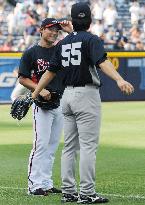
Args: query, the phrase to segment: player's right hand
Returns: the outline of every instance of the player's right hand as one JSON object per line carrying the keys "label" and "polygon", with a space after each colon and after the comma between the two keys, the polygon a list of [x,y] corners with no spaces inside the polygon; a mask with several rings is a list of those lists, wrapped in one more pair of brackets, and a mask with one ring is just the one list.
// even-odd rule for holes
{"label": "player's right hand", "polygon": [[64,20],[60,22],[60,24],[62,28],[62,30],[68,33],[74,32],[73,31],[73,27],[71,21]]}
{"label": "player's right hand", "polygon": [[40,94],[43,98],[45,100],[50,100],[51,98],[51,94],[48,90],[44,89],[40,92]]}
{"label": "player's right hand", "polygon": [[117,84],[121,91],[126,94],[129,95],[133,93],[134,91],[134,87],[132,86],[133,85],[123,79],[121,79],[117,81]]}

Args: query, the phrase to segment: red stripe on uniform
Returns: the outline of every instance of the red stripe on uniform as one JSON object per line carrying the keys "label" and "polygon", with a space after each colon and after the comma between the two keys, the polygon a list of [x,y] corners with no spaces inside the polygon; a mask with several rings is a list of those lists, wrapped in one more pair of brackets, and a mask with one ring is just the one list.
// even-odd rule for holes
{"label": "red stripe on uniform", "polygon": [[32,162],[36,151],[37,141],[37,135],[36,124],[36,120],[35,116],[36,110],[38,113],[38,110],[35,104],[34,115],[34,121],[35,125],[34,130],[35,128],[35,141],[34,150],[31,157],[30,161],[30,165],[28,179],[32,184],[33,186],[33,182],[34,181],[30,180],[30,177],[32,169]]}

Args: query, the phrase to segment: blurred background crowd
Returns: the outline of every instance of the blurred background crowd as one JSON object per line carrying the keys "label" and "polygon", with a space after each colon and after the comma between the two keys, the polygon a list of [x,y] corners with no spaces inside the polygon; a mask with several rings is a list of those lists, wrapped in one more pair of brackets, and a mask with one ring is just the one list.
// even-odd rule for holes
{"label": "blurred background crowd", "polygon": [[[39,27],[42,20],[47,17],[54,17],[58,19],[70,19],[70,13],[71,5],[77,2],[82,1],[72,0],[24,0],[26,1],[18,0],[0,0],[0,51],[24,51],[28,47],[38,41],[39,37]],[[98,35],[102,40],[107,50],[139,50],[141,51],[145,49],[145,0],[131,0],[133,1],[125,0],[89,0],[85,2],[89,3],[92,10],[92,17],[93,21],[90,30],[93,33]],[[61,31],[60,35],[58,40],[62,39],[66,34]]]}

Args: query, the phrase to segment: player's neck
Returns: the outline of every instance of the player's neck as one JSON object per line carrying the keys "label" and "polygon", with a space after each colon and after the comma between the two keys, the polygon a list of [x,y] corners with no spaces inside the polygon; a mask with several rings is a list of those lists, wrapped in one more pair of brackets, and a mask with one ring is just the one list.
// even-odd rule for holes
{"label": "player's neck", "polygon": [[47,40],[47,42],[41,39],[39,43],[37,44],[40,46],[45,48],[49,48],[53,46],[53,43],[52,42],[48,42]]}

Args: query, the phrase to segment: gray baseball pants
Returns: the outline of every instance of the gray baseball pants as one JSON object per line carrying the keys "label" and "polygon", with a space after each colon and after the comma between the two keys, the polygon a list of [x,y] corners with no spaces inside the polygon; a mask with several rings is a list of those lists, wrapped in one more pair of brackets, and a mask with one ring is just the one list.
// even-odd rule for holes
{"label": "gray baseball pants", "polygon": [[71,194],[77,192],[75,177],[75,172],[76,166],[75,168],[76,154],[77,150],[80,149],[80,160],[79,164],[80,184],[80,194],[87,195],[91,195],[95,193],[95,177],[96,155],[96,151],[98,147],[100,129],[101,113],[101,103],[99,91],[95,86],[88,85],[84,87],[74,87],[68,86],[65,90],[63,95],[62,104],[62,111],[64,115],[64,148],[62,153],[61,166],[62,188],[62,192]]}

